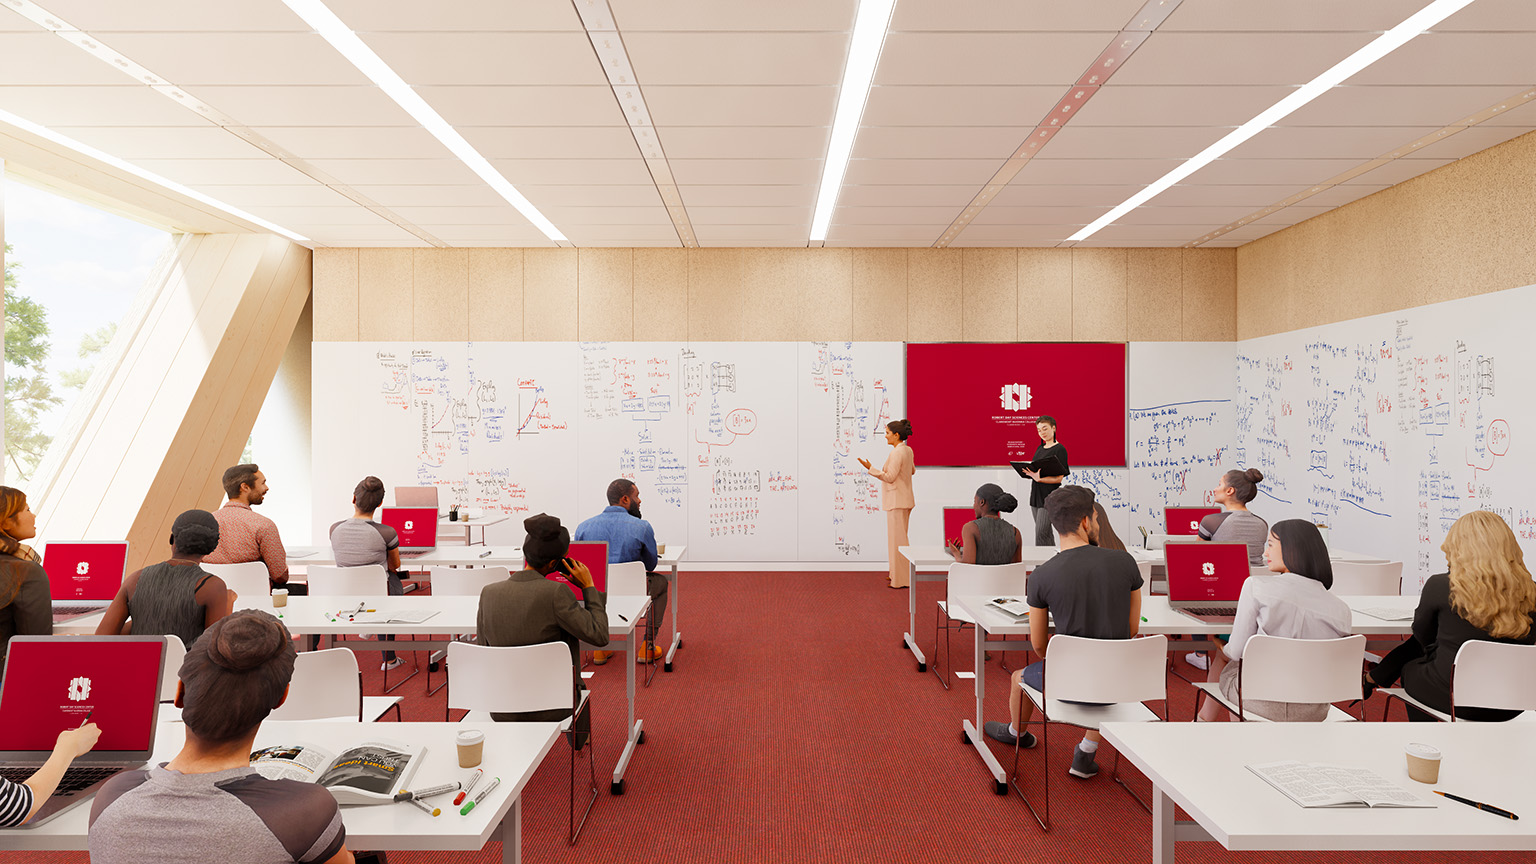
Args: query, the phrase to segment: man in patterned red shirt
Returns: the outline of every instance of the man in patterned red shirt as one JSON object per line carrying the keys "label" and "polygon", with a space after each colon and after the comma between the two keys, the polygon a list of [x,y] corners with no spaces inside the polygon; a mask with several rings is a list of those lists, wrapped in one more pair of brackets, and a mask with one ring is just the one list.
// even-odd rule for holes
{"label": "man in patterned red shirt", "polygon": [[288,568],[285,550],[276,525],[273,521],[254,512],[251,508],[261,504],[268,489],[265,476],[256,464],[240,464],[227,469],[223,475],[222,482],[229,499],[214,515],[221,529],[218,548],[203,559],[206,564],[228,564],[261,561],[267,566],[271,587],[287,587],[291,594],[303,594],[305,586],[288,586]]}

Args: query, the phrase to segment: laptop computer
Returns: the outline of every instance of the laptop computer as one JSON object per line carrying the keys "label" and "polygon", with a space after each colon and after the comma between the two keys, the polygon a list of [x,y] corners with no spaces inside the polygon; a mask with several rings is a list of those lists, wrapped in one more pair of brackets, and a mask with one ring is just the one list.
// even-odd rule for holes
{"label": "laptop computer", "polygon": [[1204,623],[1230,623],[1233,619],[1243,583],[1250,574],[1247,543],[1197,542],[1169,543],[1165,548],[1169,606]]}
{"label": "laptop computer", "polygon": [[438,513],[434,507],[403,507],[383,508],[380,514],[380,522],[395,529],[398,535],[400,552],[403,558],[419,557],[436,548]]}
{"label": "laptop computer", "polygon": [[[601,591],[607,592],[608,544],[604,541],[580,541],[572,542],[567,556],[587,566],[592,575],[594,586]],[[578,600],[583,599],[581,588],[573,583],[561,573],[552,573],[548,578],[560,582],[570,588]]]}
{"label": "laptop computer", "polygon": [[943,542],[947,546],[952,540],[963,546],[962,539],[962,530],[964,525],[976,519],[973,507],[946,507],[942,509]]}
{"label": "laptop computer", "polygon": [[124,541],[79,541],[75,542],[48,542],[43,549],[43,566],[48,575],[55,621],[61,621],[99,611],[107,606],[118,592],[124,579],[128,543]]}
{"label": "laptop computer", "polygon": [[38,825],[92,796],[103,782],[120,772],[145,767],[154,749],[160,688],[165,652],[165,638],[157,636],[16,636],[9,642],[4,679],[0,681],[0,775],[18,783],[31,775],[48,759],[60,731],[82,725],[88,718],[103,730],[95,749],[73,761],[54,794],[42,806],[27,827]]}
{"label": "laptop computer", "polygon": [[1165,525],[1167,534],[1175,536],[1197,536],[1200,522],[1206,517],[1221,512],[1221,507],[1165,507]]}

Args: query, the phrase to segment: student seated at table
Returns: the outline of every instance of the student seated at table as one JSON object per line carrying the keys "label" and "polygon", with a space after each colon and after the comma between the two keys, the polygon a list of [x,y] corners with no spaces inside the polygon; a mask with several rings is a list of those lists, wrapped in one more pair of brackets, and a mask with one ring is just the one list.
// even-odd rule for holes
{"label": "student seated at table", "polygon": [[105,783],[92,802],[88,840],[91,861],[95,864],[175,864],[182,862],[319,862],[349,864],[355,859],[345,846],[345,828],[335,799],[322,787],[312,783],[264,778],[250,766],[250,755],[262,721],[286,700],[296,655],[289,632],[277,618],[260,610],[241,610],[213,624],[189,649],[180,669],[176,706],[181,707],[186,744],[170,762],[120,774]]}
{"label": "student seated at table", "polygon": [[[1066,484],[1045,498],[1045,509],[1060,539],[1060,552],[1033,571],[1026,588],[1033,648],[1045,659],[1050,636],[1048,615],[1054,618],[1056,633],[1095,639],[1129,639],[1138,634],[1143,581],[1133,557],[1127,552],[1094,546],[1101,528],[1091,489]],[[1011,724],[993,721],[984,724],[985,735],[1003,743],[1032,749],[1037,743],[1036,735],[1020,731],[1032,718],[1034,707],[1019,688],[1022,681],[1039,692],[1044,686],[1044,659],[1013,673],[1009,699]],[[1076,749],[1069,774],[1086,779],[1098,773],[1095,753],[1102,738],[1096,730],[1087,730]]]}
{"label": "student seated at table", "polygon": [[[1351,610],[1343,600],[1329,592],[1334,576],[1325,543],[1313,522],[1294,519],[1278,522],[1269,533],[1263,560],[1273,575],[1251,575],[1242,585],[1231,636],[1223,651],[1212,652],[1210,680],[1219,682],[1221,692],[1233,705],[1238,703],[1238,679],[1244,649],[1249,638],[1258,634],[1296,639],[1333,639],[1351,636]],[[1327,719],[1328,703],[1288,703],[1247,699],[1242,702],[1243,711],[1276,721],[1318,722]],[[1199,713],[1200,719],[1210,721],[1225,720],[1232,715],[1215,700],[1207,698]]]}
{"label": "student seated at table", "polygon": [[[596,589],[587,566],[568,558],[570,534],[557,518],[542,513],[524,520],[526,535],[522,547],[526,567],[501,582],[486,586],[481,592],[477,616],[477,630],[480,643],[492,646],[520,646],[563,641],[569,646],[573,664],[578,663],[580,642],[602,647],[610,642],[604,592]],[[572,715],[568,710],[492,713],[494,721],[561,721]],[[583,747],[590,729],[590,705],[573,724],[573,747]],[[558,570],[581,588],[586,607],[578,603],[567,585],[545,577]],[[572,674],[576,705],[584,688],[579,676]]]}
{"label": "student seated at table", "polygon": [[[1430,707],[1447,714],[1451,713],[1451,685],[1455,658],[1463,643],[1476,640],[1525,645],[1536,644],[1536,586],[1523,560],[1523,552],[1510,528],[1498,515],[1488,511],[1472,511],[1460,517],[1450,529],[1441,548],[1447,559],[1449,572],[1430,576],[1423,585],[1410,636],[1364,676],[1366,697],[1378,686],[1390,686],[1400,680],[1408,695]],[[1471,706],[1456,706],[1455,717],[1462,720],[1507,721],[1521,712]],[[1407,714],[1412,721],[1431,721],[1435,718],[1409,705]]]}
{"label": "student seated at table", "polygon": [[1127,549],[1124,543],[1118,536],[1114,530],[1109,515],[1100,503],[1095,500],[1094,509],[1099,521],[1099,532],[1097,538],[1092,544],[1102,548],[1123,551]]}
{"label": "student seated at table", "polygon": [[307,594],[307,586],[298,584],[290,585],[286,552],[275,522],[251,509],[261,505],[269,488],[264,474],[255,463],[235,465],[225,471],[221,483],[229,499],[214,515],[220,525],[220,544],[214,552],[205,557],[205,564],[228,564],[261,562],[267,567],[271,588],[285,587],[293,595]]}
{"label": "student seated at table", "polygon": [[1212,501],[1224,508],[1222,512],[1208,516],[1201,520],[1197,533],[1201,540],[1221,542],[1245,542],[1248,546],[1250,566],[1264,565],[1264,552],[1270,529],[1265,520],[1248,510],[1246,505],[1256,497],[1259,483],[1264,479],[1263,473],[1254,467],[1244,470],[1232,469],[1222,475],[1212,492]]}
{"label": "student seated at table", "polygon": [[166,561],[147,566],[128,575],[95,631],[96,635],[177,635],[186,646],[195,642],[205,629],[231,612],[236,596],[220,578],[204,571],[200,565],[205,555],[217,547],[219,540],[218,523],[210,512],[195,509],[183,512],[173,523],[170,539],[174,555]]}
{"label": "student seated at table", "polygon": [[48,577],[41,564],[41,557],[30,547],[20,542],[35,537],[35,515],[30,510],[24,492],[11,487],[0,486],[0,671],[4,668],[3,664],[10,638],[17,635],[52,635],[52,602]]}
{"label": "student seated at table", "polygon": [[[387,594],[393,596],[403,596],[404,588],[399,572],[401,565],[398,535],[394,528],[374,521],[373,516],[386,497],[385,486],[379,478],[369,475],[356,485],[352,500],[354,511],[353,517],[331,524],[328,534],[337,567],[353,567],[377,564],[385,568],[387,575]],[[381,672],[399,667],[402,662],[391,649],[382,652]]]}
{"label": "student seated at table", "polygon": [[[655,571],[658,560],[657,543],[652,525],[641,517],[639,488],[634,482],[620,477],[609,484],[606,494],[609,505],[599,514],[578,524],[574,537],[575,541],[603,541],[607,543],[608,563],[642,562],[647,572],[647,592],[652,602],[647,618],[645,641],[637,653],[636,662],[651,662],[659,656],[654,643],[656,633],[666,611],[668,584],[666,577]],[[593,653],[593,664],[604,665],[614,652],[598,651]]]}
{"label": "student seated at table", "polygon": [[82,726],[61,731],[57,737],[54,749],[44,764],[24,781],[17,783],[0,776],[0,828],[16,827],[29,821],[51,796],[74,759],[91,751],[102,732],[95,723],[87,723]]}
{"label": "student seated at table", "polygon": [[996,484],[988,483],[978,488],[974,496],[973,507],[976,518],[962,527],[959,547],[952,540],[946,549],[960,563],[991,565],[1014,563],[1022,561],[1022,538],[1018,529],[1002,518],[1002,514],[1014,512],[1018,505],[1017,499]]}

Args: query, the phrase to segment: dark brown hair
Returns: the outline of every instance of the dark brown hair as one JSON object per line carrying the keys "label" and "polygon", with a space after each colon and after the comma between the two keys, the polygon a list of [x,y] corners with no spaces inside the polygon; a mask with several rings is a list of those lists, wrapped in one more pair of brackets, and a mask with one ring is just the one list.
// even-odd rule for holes
{"label": "dark brown hair", "polygon": [[259,610],[240,610],[212,624],[190,647],[178,674],[183,686],[182,717],[189,730],[206,742],[219,743],[237,740],[252,731],[282,702],[292,677],[296,655],[290,635],[283,623],[270,614]]}
{"label": "dark brown hair", "polygon": [[634,482],[626,478],[619,478],[612,481],[607,488],[606,495],[609,504],[617,506],[620,500],[627,495],[631,495],[633,490],[637,488]]}
{"label": "dark brown hair", "polygon": [[368,514],[373,513],[383,502],[385,498],[385,488],[383,483],[378,477],[368,476],[358,483],[354,491],[353,501],[358,511]]}
{"label": "dark brown hair", "polygon": [[1094,512],[1094,493],[1088,488],[1075,485],[1062,485],[1046,497],[1045,506],[1052,525],[1058,533],[1064,535],[1078,532],[1082,520],[1091,517]]}
{"label": "dark brown hair", "polygon": [[1318,581],[1326,588],[1331,588],[1334,580],[1331,562],[1326,545],[1314,523],[1301,519],[1291,519],[1278,522],[1270,530],[1281,546],[1281,557],[1286,571]]}
{"label": "dark brown hair", "polygon": [[1245,504],[1252,501],[1257,496],[1258,490],[1257,485],[1265,479],[1263,473],[1256,468],[1230,470],[1223,475],[1223,483],[1234,489],[1234,495],[1238,501]]}
{"label": "dark brown hair", "polygon": [[255,486],[255,475],[260,469],[255,463],[246,463],[229,467],[223,474],[221,482],[227,497],[232,500],[239,496],[243,485]]}
{"label": "dark brown hair", "polygon": [[912,427],[909,421],[905,419],[894,420],[886,424],[886,428],[891,432],[896,433],[903,442],[912,435]]}
{"label": "dark brown hair", "polygon": [[1095,501],[1093,507],[1099,518],[1099,538],[1096,545],[1102,548],[1125,551],[1126,547],[1124,543],[1115,532],[1112,525],[1107,512],[1102,505]]}

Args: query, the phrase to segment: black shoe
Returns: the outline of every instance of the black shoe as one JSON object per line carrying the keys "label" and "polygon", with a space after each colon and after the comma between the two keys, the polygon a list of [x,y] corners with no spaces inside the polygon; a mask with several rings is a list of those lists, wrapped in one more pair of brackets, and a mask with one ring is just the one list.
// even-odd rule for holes
{"label": "black shoe", "polygon": [[1373,694],[1378,686],[1368,671],[1362,672],[1362,700],[1368,700]]}
{"label": "black shoe", "polygon": [[1016,745],[1024,749],[1032,749],[1037,746],[1038,741],[1034,735],[1027,731],[1020,737],[1014,736],[1009,728],[1009,724],[997,721],[989,721],[984,724],[983,731],[986,736],[1006,745],[1011,746]]}
{"label": "black shoe", "polygon": [[1076,777],[1086,779],[1093,777],[1099,772],[1099,767],[1096,762],[1095,754],[1084,751],[1080,748],[1075,748],[1072,765],[1069,769],[1069,774]]}

